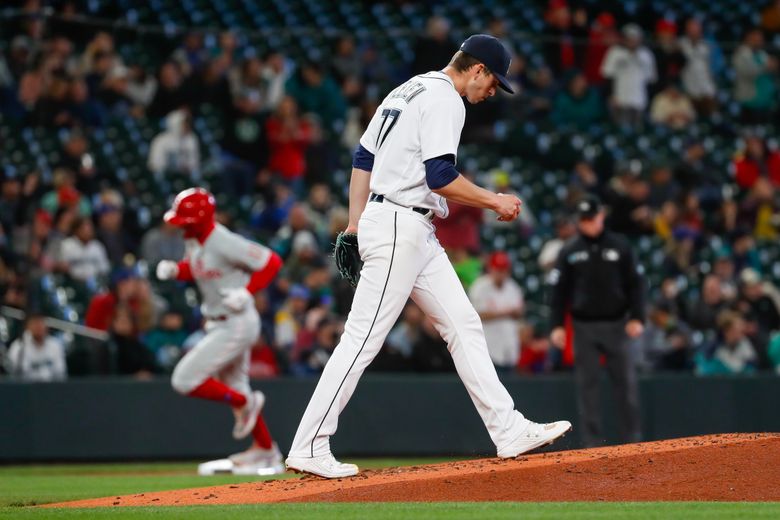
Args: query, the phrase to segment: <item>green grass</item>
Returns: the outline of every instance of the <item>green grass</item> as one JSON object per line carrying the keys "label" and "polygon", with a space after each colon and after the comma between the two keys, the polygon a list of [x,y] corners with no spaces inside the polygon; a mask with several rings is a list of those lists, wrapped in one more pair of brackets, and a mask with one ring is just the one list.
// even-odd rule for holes
{"label": "green grass", "polygon": [[376,520],[417,518],[426,520],[491,519],[557,520],[610,518],[614,519],[661,520],[686,519],[776,519],[780,514],[780,503],[755,503],[433,503],[329,504],[288,504],[241,506],[210,506],[98,509],[61,509],[39,510],[28,508],[0,508],[0,517],[7,515],[12,518],[95,519],[144,519],[148,518],[233,519],[291,520],[300,519]]}
{"label": "green grass", "polygon": [[[236,476],[222,475],[203,477],[196,474],[197,462],[187,463],[154,463],[42,465],[26,466],[0,466],[0,506],[39,504],[98,497],[227,484],[265,480],[271,478],[299,478],[292,473],[270,477]],[[431,463],[452,459],[364,459],[351,461],[364,468],[374,468]]]}
{"label": "green grass", "polygon": [[[375,520],[402,518],[437,519],[588,519],[604,518],[615,519],[759,519],[780,518],[780,503],[457,503],[307,504],[288,504],[225,506],[150,507],[82,509],[43,509],[25,506],[42,503],[135,493],[263,480],[270,477],[244,477],[226,476],[200,477],[195,475],[196,463],[133,463],[129,464],[99,464],[12,466],[0,467],[0,518],[109,519],[163,518],[210,519],[334,519],[343,520],[368,518]],[[433,463],[448,459],[382,459],[351,460],[366,468]],[[296,478],[293,474],[281,478]]]}

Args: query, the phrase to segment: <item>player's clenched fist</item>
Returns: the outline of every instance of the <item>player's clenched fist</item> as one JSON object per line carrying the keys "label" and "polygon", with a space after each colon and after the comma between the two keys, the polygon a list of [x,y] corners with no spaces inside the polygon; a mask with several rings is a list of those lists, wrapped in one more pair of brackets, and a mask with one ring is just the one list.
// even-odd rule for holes
{"label": "player's clenched fist", "polygon": [[519,216],[521,210],[522,202],[518,197],[510,194],[504,194],[498,193],[496,199],[496,205],[494,210],[498,215],[498,220],[503,221],[511,221],[515,219]]}
{"label": "player's clenched fist", "polygon": [[222,297],[222,303],[226,308],[232,312],[239,312],[246,308],[253,300],[253,296],[247,289],[242,287],[243,288],[228,289],[224,289],[219,292]]}
{"label": "player's clenched fist", "polygon": [[156,275],[159,280],[167,280],[174,279],[178,276],[179,270],[177,262],[169,260],[162,260],[157,264],[156,271]]}

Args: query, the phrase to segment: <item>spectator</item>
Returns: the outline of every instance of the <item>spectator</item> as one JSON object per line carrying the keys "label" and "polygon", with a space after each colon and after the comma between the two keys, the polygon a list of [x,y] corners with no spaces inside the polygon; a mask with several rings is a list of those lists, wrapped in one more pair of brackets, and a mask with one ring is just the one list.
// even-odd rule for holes
{"label": "spectator", "polygon": [[346,79],[350,77],[361,77],[362,73],[362,65],[360,56],[356,50],[355,41],[353,37],[349,35],[343,35],[338,38],[335,45],[332,61],[332,65],[337,79],[341,84]]}
{"label": "spectator", "polygon": [[232,108],[228,111],[225,123],[225,134],[221,143],[221,152],[220,159],[223,172],[222,181],[224,185],[224,191],[233,198],[239,198],[251,194],[255,189],[257,182],[258,171],[266,167],[268,159],[268,151],[267,140],[265,133],[265,115],[259,111],[258,104],[248,92],[242,92],[234,101]]}
{"label": "spectator", "polygon": [[307,349],[301,352],[300,357],[295,369],[298,375],[308,375],[321,373],[338,342],[338,338],[340,334],[340,324],[333,319],[323,318],[316,327],[316,331],[314,343]]}
{"label": "spectator", "polygon": [[696,191],[704,205],[712,209],[721,203],[721,189],[723,181],[719,176],[715,174],[716,168],[712,163],[700,139],[691,138],[684,144],[683,153],[680,161],[674,168],[674,177],[684,191]]}
{"label": "spectator", "polygon": [[7,364],[6,369],[11,376],[18,377],[27,381],[46,382],[66,379],[67,375],[65,352],[62,344],[55,336],[50,335],[43,315],[32,312],[27,315],[25,323],[25,329],[21,337],[15,340],[11,345],[7,357]]}
{"label": "spectator", "polygon": [[80,217],[74,221],[71,236],[62,241],[60,248],[60,259],[65,264],[67,272],[73,279],[84,282],[95,279],[108,274],[110,266],[105,248],[95,237],[94,229],[91,219],[84,217]]}
{"label": "spectator", "polygon": [[446,342],[440,336],[430,318],[425,316],[422,321],[419,335],[412,349],[411,365],[416,372],[440,373],[444,372],[455,373],[455,366],[451,356],[449,355]]}
{"label": "spectator", "polygon": [[187,332],[184,327],[184,320],[182,315],[178,312],[169,310],[161,315],[158,325],[145,334],[145,342],[147,347],[154,355],[157,365],[166,372],[171,372],[181,356],[184,342],[187,338]]}
{"label": "spectator", "polygon": [[752,344],[745,334],[745,322],[738,313],[731,311],[724,311],[718,317],[718,338],[709,356],[702,356],[697,363],[697,373],[701,375],[730,374],[749,374],[755,371],[757,356]]}
{"label": "spectator", "polygon": [[696,231],[686,226],[680,225],[673,230],[672,239],[666,243],[666,256],[663,263],[664,273],[668,276],[691,276],[695,275],[698,268],[696,264],[695,245],[698,234]]}
{"label": "spectator", "polygon": [[767,179],[759,178],[739,202],[737,211],[736,220],[737,225],[751,231],[755,238],[771,240],[775,239],[779,236],[776,227],[778,210],[775,198],[776,189]]}
{"label": "spectator", "polygon": [[678,204],[672,200],[668,200],[662,204],[660,208],[655,214],[653,222],[655,233],[668,244],[672,241],[674,229],[678,226],[680,212]]}
{"label": "spectator", "polygon": [[650,118],[654,123],[666,126],[675,130],[681,130],[686,128],[696,119],[696,113],[693,105],[691,101],[679,88],[675,83],[669,84],[653,98],[650,110]]}
{"label": "spectator", "polygon": [[772,337],[768,349],[768,356],[773,369],[776,374],[780,375],[780,333],[775,333]]}
{"label": "spectator", "polygon": [[222,112],[230,105],[231,97],[231,89],[226,74],[228,70],[228,62],[226,57],[220,56],[207,62],[203,68],[187,78],[182,88],[188,105],[193,108],[208,104]]}
{"label": "spectator", "polygon": [[442,17],[437,16],[433,16],[427,20],[426,35],[417,39],[412,54],[414,57],[411,67],[411,74],[416,75],[439,69],[442,63],[448,63],[457,50],[457,46],[452,41],[450,35],[450,24],[448,20]]}
{"label": "spectator", "polygon": [[101,127],[105,125],[107,116],[102,106],[95,100],[90,98],[88,88],[86,82],[82,79],[78,78],[70,81],[69,85],[67,115],[69,122],[72,126],[93,127]]}
{"label": "spectator", "polygon": [[[480,227],[483,221],[483,213],[481,209],[453,202],[448,202],[449,214],[446,219],[435,217],[433,223],[436,229],[436,235],[441,245],[447,250],[463,250],[471,254],[478,254],[481,248]],[[465,171],[463,176],[473,181],[474,177],[472,172]]]}
{"label": "spectator", "polygon": [[760,29],[751,29],[745,33],[742,45],[738,47],[733,56],[732,63],[736,75],[734,96],[741,106],[741,114],[742,122],[746,124],[761,124],[769,121],[776,104],[776,88],[774,84],[777,70],[777,60],[768,54],[764,48],[764,38]]}
{"label": "spectator", "polygon": [[182,107],[185,100],[182,85],[182,75],[177,64],[173,62],[166,62],[160,67],[158,79],[158,86],[154,96],[147,109],[147,116],[154,118],[161,118]]}
{"label": "spectator", "polygon": [[735,272],[741,274],[743,269],[750,268],[759,273],[761,272],[761,263],[756,246],[755,240],[750,229],[743,227],[739,227],[731,234],[731,257]]}
{"label": "spectator", "polygon": [[725,299],[719,278],[713,274],[705,276],[701,289],[701,296],[690,301],[686,307],[685,314],[687,321],[694,330],[705,331],[714,331],[717,327],[717,318],[722,311],[726,310],[728,304]]}
{"label": "spectator", "polygon": [[581,68],[584,62],[585,42],[588,36],[587,13],[583,8],[576,8],[573,14],[566,0],[550,0],[545,16],[546,26],[544,32],[544,50],[546,65],[550,67],[556,76],[572,69]]}
{"label": "spectator", "polygon": [[557,260],[558,254],[568,240],[575,236],[577,230],[573,218],[567,215],[558,215],[555,220],[555,238],[550,239],[543,245],[538,258],[539,267],[546,273],[550,271],[554,266]]}
{"label": "spectator", "polygon": [[171,60],[177,63],[184,76],[189,76],[200,71],[207,58],[207,53],[203,47],[203,34],[196,32],[190,32],[185,36],[181,46],[171,55]]}
{"label": "spectator", "polygon": [[409,358],[412,354],[414,346],[419,339],[422,323],[425,317],[424,313],[411,299],[405,306],[400,319],[388,335],[387,340],[387,348],[391,349],[405,360]]}
{"label": "spectator", "polygon": [[123,265],[126,255],[135,253],[135,242],[123,227],[123,200],[120,194],[114,190],[106,190],[101,194],[101,198],[95,208],[95,212],[98,221],[96,235],[105,248],[111,265]]}
{"label": "spectator", "polygon": [[740,294],[737,307],[745,321],[745,333],[758,355],[757,364],[760,368],[768,368],[769,364],[767,353],[767,349],[770,337],[773,332],[780,329],[780,313],[778,309],[778,290],[768,282],[764,282],[755,270],[746,267],[740,274]]}
{"label": "spectator", "polygon": [[653,166],[650,173],[648,202],[652,208],[659,209],[665,202],[677,200],[682,192],[679,184],[674,177],[672,170],[665,164],[661,163]]}
{"label": "spectator", "polygon": [[540,373],[547,372],[552,368],[553,360],[556,354],[557,349],[551,349],[551,343],[544,333],[532,322],[524,322],[520,328],[520,337],[519,342],[521,346],[521,353],[518,362],[518,368],[521,373]]}
{"label": "spectator", "polygon": [[761,28],[766,32],[770,34],[780,33],[780,0],[775,0],[767,4],[761,12]]}
{"label": "spectator", "polygon": [[347,106],[338,86],[333,79],[325,74],[321,65],[314,62],[307,62],[302,65],[297,73],[288,81],[286,86],[287,94],[293,98],[303,113],[313,113],[320,117],[326,127],[330,129],[336,121],[343,121]]}
{"label": "spectator", "polygon": [[111,321],[107,346],[109,357],[109,374],[130,375],[138,379],[148,379],[159,370],[152,353],[137,337],[137,326],[134,321],[132,312],[128,307],[120,305],[116,309]]}
{"label": "spectator", "polygon": [[677,38],[677,26],[675,22],[666,18],[659,20],[656,24],[656,45],[653,52],[657,68],[658,83],[662,86],[678,82],[680,79],[682,70],[686,63],[686,58],[681,49],[681,44]]}
{"label": "spectator", "polygon": [[145,260],[150,267],[152,272],[161,259],[184,258],[185,244],[181,229],[171,225],[160,219],[161,223],[156,227],[151,229],[145,233],[141,241],[141,248],[140,250],[141,258]]}
{"label": "spectator", "polygon": [[274,320],[274,330],[275,348],[279,351],[283,353],[289,358],[292,352],[297,337],[302,328],[306,312],[308,310],[311,293],[305,286],[297,284],[291,287],[284,302],[275,315]]}
{"label": "spectator", "polygon": [[736,271],[734,262],[731,256],[729,248],[725,248],[716,252],[713,268],[713,273],[719,280],[724,300],[728,302],[733,302],[737,295]]}
{"label": "spectator", "polygon": [[713,50],[708,42],[704,39],[701,22],[696,18],[690,18],[685,24],[685,34],[680,40],[680,48],[685,58],[685,64],[681,76],[684,90],[691,98],[699,114],[706,117],[710,115],[716,108],[716,87],[711,68]]}
{"label": "spectator", "polygon": [[304,190],[303,182],[306,171],[305,151],[311,139],[311,128],[307,120],[299,118],[298,107],[293,97],[286,96],[280,102],[274,114],[266,122],[266,132],[270,154],[268,168],[273,172],[281,176],[282,180],[289,185],[300,196]]}
{"label": "spectator", "polygon": [[[230,75],[231,85],[231,96],[236,99],[241,99],[247,108],[247,112],[258,113],[268,110],[266,99],[266,82],[263,76],[264,66],[262,61],[257,56],[253,56],[246,59],[242,62],[239,70]],[[229,101],[230,95],[222,101]]]}
{"label": "spectator", "polygon": [[151,142],[148,161],[148,169],[154,173],[158,180],[164,179],[165,174],[172,174],[183,175],[194,182],[199,179],[200,171],[200,150],[197,137],[192,130],[191,116],[187,110],[177,110],[168,114],[165,120],[165,130],[154,138]]}
{"label": "spectator", "polygon": [[547,67],[542,66],[534,70],[530,76],[531,80],[531,84],[528,89],[525,102],[527,106],[528,118],[537,120],[546,119],[549,115],[552,109],[557,90],[551,70]]}
{"label": "spectator", "polygon": [[271,52],[266,56],[265,65],[262,71],[263,78],[266,84],[265,105],[267,110],[274,110],[285,95],[284,88],[287,81],[290,75],[290,67],[281,53],[277,52]]}
{"label": "spectator", "polygon": [[319,183],[313,185],[309,191],[309,195],[307,200],[302,206],[312,229],[321,245],[325,246],[329,246],[331,242],[330,230],[331,222],[334,213],[339,207],[333,200],[333,196],[327,184]]}
{"label": "spectator", "polygon": [[85,325],[97,329],[107,331],[110,327],[111,321],[119,306],[125,307],[131,312],[134,319],[139,328],[134,332],[138,333],[149,329],[154,321],[154,308],[150,294],[134,269],[126,268],[120,268],[113,273],[109,282],[108,291],[94,295],[89,303],[85,316]]}
{"label": "spectator", "polygon": [[[68,133],[62,148],[62,153],[56,167],[69,171],[72,176],[66,176],[62,179],[62,183],[75,187],[82,195],[91,196],[100,191],[100,184],[107,180],[96,167],[94,155],[91,153],[88,139],[82,132],[75,129]],[[84,198],[79,201],[81,212],[84,216],[89,214],[90,201]],[[55,186],[61,186],[55,178]]]}
{"label": "spectator", "polygon": [[633,172],[627,171],[617,178],[611,188],[610,201],[612,210],[609,216],[609,228],[616,232],[634,236],[651,233],[653,229],[653,215],[650,205],[650,186],[646,180]]}
{"label": "spectator", "polygon": [[655,302],[650,313],[650,317],[648,326],[639,340],[641,353],[644,359],[640,367],[647,370],[660,371],[680,371],[689,369],[692,350],[692,343],[691,332],[687,324],[681,321],[679,317],[674,314],[669,303],[665,301]]}
{"label": "spectator", "polygon": [[520,356],[518,321],[523,316],[524,304],[523,293],[519,286],[511,277],[511,261],[505,252],[494,252],[488,260],[487,273],[473,282],[469,289],[469,297],[482,322],[490,356],[497,369],[504,371],[513,371]]}
{"label": "spectator", "polygon": [[552,121],[557,125],[570,125],[583,130],[600,121],[603,115],[603,105],[600,97],[596,90],[590,87],[583,73],[574,73],[567,84],[566,90],[559,93],[555,99],[551,116]]}
{"label": "spectator", "polygon": [[131,102],[145,110],[151,103],[155,96],[157,88],[157,80],[138,64],[130,65],[128,70],[126,96]]}
{"label": "spectator", "polygon": [[769,149],[762,139],[755,135],[748,135],[744,141],[744,149],[737,152],[733,162],[736,183],[743,189],[750,189],[759,178],[767,179],[775,186],[780,186],[780,151]]}
{"label": "spectator", "polygon": [[642,43],[642,31],[636,24],[629,24],[623,27],[623,41],[621,45],[613,45],[609,50],[602,65],[601,72],[602,76],[612,81],[612,95],[610,99],[610,106],[615,122],[622,126],[637,129],[641,128],[644,110],[647,106],[648,94],[648,86],[656,81],[656,69],[655,60],[652,54]]}
{"label": "spectator", "polygon": [[614,45],[618,44],[620,40],[620,35],[615,26],[615,20],[612,14],[607,12],[602,12],[596,17],[591,26],[586,49],[584,71],[588,82],[592,85],[600,87],[604,81],[601,71],[603,61],[609,49]]}

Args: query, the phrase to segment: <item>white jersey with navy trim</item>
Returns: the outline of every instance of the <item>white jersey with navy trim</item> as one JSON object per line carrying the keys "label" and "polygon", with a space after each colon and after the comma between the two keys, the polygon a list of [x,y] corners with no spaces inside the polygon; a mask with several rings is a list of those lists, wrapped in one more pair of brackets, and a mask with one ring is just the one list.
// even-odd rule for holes
{"label": "white jersey with navy trim", "polygon": [[381,103],[360,140],[361,145],[375,156],[370,183],[371,192],[384,196],[389,201],[407,207],[419,207],[433,210],[438,216],[443,218],[449,215],[445,199],[431,191],[427,184],[424,161],[447,154],[457,155],[458,146],[465,119],[465,106],[450,77],[442,72],[430,72],[412,78],[392,91]]}

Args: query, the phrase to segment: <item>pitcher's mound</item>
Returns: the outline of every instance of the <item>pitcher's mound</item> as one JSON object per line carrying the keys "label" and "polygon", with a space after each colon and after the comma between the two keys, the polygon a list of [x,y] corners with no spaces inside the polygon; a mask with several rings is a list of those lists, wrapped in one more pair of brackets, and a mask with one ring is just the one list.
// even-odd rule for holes
{"label": "pitcher's mound", "polygon": [[330,481],[309,477],[293,480],[282,480],[94,499],[51,505],[74,507],[270,503],[275,502],[496,501],[779,501],[780,495],[780,434],[724,434],[584,450],[536,454],[507,461],[488,459],[362,472],[356,477]]}

